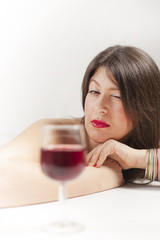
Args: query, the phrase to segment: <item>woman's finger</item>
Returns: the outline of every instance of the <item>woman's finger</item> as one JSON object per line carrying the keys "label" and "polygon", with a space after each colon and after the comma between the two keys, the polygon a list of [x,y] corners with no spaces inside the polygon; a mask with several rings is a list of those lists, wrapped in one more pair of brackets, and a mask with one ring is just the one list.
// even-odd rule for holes
{"label": "woman's finger", "polygon": [[98,149],[94,149],[94,151],[92,151],[92,153],[89,157],[88,165],[90,166],[94,166],[96,163],[98,159],[99,155],[99,150]]}
{"label": "woman's finger", "polygon": [[99,157],[97,160],[97,167],[99,167],[106,161],[107,157],[115,152],[115,147],[114,149],[115,144],[114,146],[113,141],[109,140],[107,141],[103,144],[100,152]]}
{"label": "woman's finger", "polygon": [[96,164],[99,157],[100,152],[102,147],[102,145],[99,145],[91,151],[87,156],[87,164],[90,166],[95,166],[93,165],[97,166],[94,164]]}

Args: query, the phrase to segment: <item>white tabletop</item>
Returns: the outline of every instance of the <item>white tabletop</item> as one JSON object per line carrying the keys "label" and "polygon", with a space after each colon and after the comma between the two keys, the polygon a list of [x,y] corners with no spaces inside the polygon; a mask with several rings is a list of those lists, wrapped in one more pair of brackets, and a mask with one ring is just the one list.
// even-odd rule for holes
{"label": "white tabletop", "polygon": [[49,222],[56,220],[58,215],[58,202],[11,208],[0,209],[0,239],[46,239],[44,240],[53,239],[58,239],[99,240],[97,239],[104,240],[113,240],[130,240],[134,239],[139,240],[143,239],[147,240],[160,238],[159,222],[160,210],[159,204],[160,202],[160,185],[155,183],[151,185],[139,186],[130,184],[122,186],[122,187],[86,196],[78,197],[67,200],[67,205],[68,217],[81,222],[85,225],[85,229],[81,232],[64,235],[53,235],[42,230],[43,225]]}

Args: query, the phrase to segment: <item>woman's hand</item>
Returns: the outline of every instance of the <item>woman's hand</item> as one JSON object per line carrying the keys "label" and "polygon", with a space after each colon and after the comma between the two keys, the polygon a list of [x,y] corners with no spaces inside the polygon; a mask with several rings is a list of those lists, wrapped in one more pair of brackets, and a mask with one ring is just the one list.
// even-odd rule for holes
{"label": "woman's hand", "polygon": [[134,149],[130,147],[115,140],[110,139],[108,140],[102,144],[100,144],[87,154],[86,166],[87,165],[92,166],[99,167],[109,158],[116,160],[123,169],[136,168],[140,168],[145,169],[146,163],[147,151],[145,150],[140,150]]}

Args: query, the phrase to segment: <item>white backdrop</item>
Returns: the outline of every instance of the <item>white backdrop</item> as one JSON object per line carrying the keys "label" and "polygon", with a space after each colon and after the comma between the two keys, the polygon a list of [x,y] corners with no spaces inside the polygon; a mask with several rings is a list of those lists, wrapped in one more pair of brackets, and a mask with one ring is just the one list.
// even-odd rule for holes
{"label": "white backdrop", "polygon": [[79,117],[83,115],[83,111],[81,105],[81,83],[86,67],[94,56],[105,48],[115,44],[132,45],[141,48],[149,53],[160,67],[160,0],[50,0],[0,0],[0,108],[0,144],[4,143],[16,135],[33,122],[41,118],[68,117]]}

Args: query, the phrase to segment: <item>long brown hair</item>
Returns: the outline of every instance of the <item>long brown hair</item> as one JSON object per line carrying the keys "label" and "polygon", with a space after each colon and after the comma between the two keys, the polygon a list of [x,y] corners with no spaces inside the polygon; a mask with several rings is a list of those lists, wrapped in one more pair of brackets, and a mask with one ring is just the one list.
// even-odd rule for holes
{"label": "long brown hair", "polygon": [[[91,78],[98,68],[102,66],[106,69],[106,74],[107,74],[116,81],[119,87],[124,108],[127,116],[132,120],[133,124],[133,128],[132,132],[123,138],[119,140],[132,147],[139,149],[158,148],[160,143],[160,73],[158,68],[152,58],[148,54],[141,50],[137,48],[129,46],[121,46],[117,45],[117,46],[110,47],[100,53],[92,60],[87,69],[84,76],[82,84],[82,103],[84,108],[85,101],[88,90],[89,83]],[[144,170],[138,169],[131,169],[123,171],[124,176],[127,181],[132,180],[144,176]]]}

